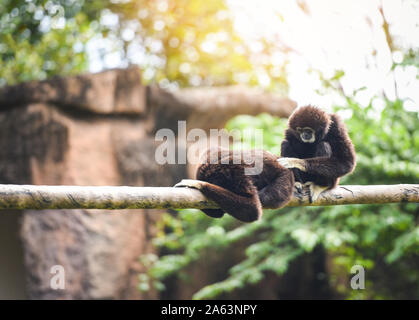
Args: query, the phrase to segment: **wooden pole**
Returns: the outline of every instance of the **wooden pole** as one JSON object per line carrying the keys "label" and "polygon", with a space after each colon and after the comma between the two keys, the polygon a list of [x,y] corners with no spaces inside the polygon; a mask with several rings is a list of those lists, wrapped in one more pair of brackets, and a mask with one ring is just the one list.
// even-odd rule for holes
{"label": "wooden pole", "polygon": [[[100,186],[48,186],[26,185],[0,185],[0,209],[114,209],[164,209],[195,208],[199,209],[210,208],[217,208],[216,204],[206,199],[198,190],[185,188],[157,187]],[[321,206],[355,204],[378,204],[408,202],[419,202],[419,184],[400,184],[396,185],[374,185],[360,186],[354,185],[340,186],[335,189],[324,192],[314,203],[310,203],[308,197],[295,194],[288,206]]]}

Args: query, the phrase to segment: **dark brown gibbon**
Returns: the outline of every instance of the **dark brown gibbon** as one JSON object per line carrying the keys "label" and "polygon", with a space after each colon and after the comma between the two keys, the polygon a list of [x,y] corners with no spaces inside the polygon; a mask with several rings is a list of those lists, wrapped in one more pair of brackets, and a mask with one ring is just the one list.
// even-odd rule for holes
{"label": "dark brown gibbon", "polygon": [[323,191],[337,186],[341,177],[352,172],[355,169],[356,159],[354,147],[350,139],[345,125],[338,115],[334,114],[328,114],[317,107],[309,106],[297,108],[289,119],[287,128],[285,132],[285,139],[282,143],[281,148],[281,158],[277,161],[285,167],[292,169],[295,179],[295,187],[300,193],[306,186],[309,190],[310,201],[315,201]]}
{"label": "dark brown gibbon", "polygon": [[[275,208],[279,208],[284,206],[290,201],[293,194],[294,184],[294,178],[292,172],[282,166],[278,162],[278,156],[274,155],[269,152],[260,150],[260,153],[256,154],[255,150],[243,151],[237,155],[231,150],[216,148],[206,150],[201,159],[200,165],[197,169],[196,176],[196,180],[184,179],[174,187],[189,187],[198,189],[209,199],[214,201],[219,205],[220,209],[203,209],[202,211],[209,216],[215,218],[221,218],[226,212],[242,222],[252,222],[258,220],[262,217],[262,207]],[[247,175],[244,169],[252,167],[248,160],[243,160],[258,156],[263,156],[263,165],[259,174],[253,175]]]}

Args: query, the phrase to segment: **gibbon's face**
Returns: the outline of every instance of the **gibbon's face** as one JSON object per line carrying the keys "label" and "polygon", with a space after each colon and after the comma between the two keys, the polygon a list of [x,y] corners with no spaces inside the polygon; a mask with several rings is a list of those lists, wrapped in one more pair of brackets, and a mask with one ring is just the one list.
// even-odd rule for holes
{"label": "gibbon's face", "polygon": [[305,128],[297,127],[296,130],[299,137],[302,142],[307,143],[314,143],[316,140],[316,135],[315,130],[309,127],[303,127]]}
{"label": "gibbon's face", "polygon": [[288,123],[289,127],[288,127],[292,134],[300,141],[304,143],[316,143],[324,139],[329,129],[331,121],[330,116],[319,108],[315,107],[309,105],[309,106],[300,107],[296,109],[289,119]]}

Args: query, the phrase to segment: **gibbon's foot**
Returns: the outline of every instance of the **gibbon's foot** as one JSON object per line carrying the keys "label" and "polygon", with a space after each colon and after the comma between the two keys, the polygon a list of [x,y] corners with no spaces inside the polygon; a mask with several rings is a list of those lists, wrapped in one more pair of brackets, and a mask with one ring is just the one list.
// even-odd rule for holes
{"label": "gibbon's foot", "polygon": [[310,203],[312,203],[317,200],[321,193],[326,190],[328,189],[328,187],[322,186],[317,185],[312,182],[306,182],[304,185],[304,187],[308,188],[309,192],[309,197]]}
{"label": "gibbon's foot", "polygon": [[188,179],[183,179],[178,183],[173,186],[176,188],[183,187],[196,189],[200,190],[202,186],[203,182],[198,180]]}
{"label": "gibbon's foot", "polygon": [[283,158],[278,158],[278,163],[284,167],[289,169],[296,168],[302,171],[306,171],[305,165],[305,161],[303,159],[295,158],[281,157]]}
{"label": "gibbon's foot", "polygon": [[294,186],[297,192],[301,194],[303,191],[303,184],[300,182],[295,182]]}

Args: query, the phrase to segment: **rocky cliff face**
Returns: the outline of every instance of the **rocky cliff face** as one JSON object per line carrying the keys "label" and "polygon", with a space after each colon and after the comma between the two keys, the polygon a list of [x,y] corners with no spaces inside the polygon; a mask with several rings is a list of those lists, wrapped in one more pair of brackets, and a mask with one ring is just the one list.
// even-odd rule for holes
{"label": "rocky cliff face", "polygon": [[[139,69],[130,68],[67,78],[57,78],[39,82],[31,82],[0,89],[0,179],[0,183],[50,185],[125,185],[170,186],[188,174],[186,165],[158,165],[153,157],[157,145],[153,136],[159,128],[170,128],[176,130],[178,120],[187,120],[188,128],[204,127],[202,120],[206,117],[212,128],[221,128],[230,117],[240,113],[256,114],[262,112],[269,112],[283,116],[289,115],[295,106],[293,101],[242,88],[219,88],[218,95],[215,89],[189,89],[171,94],[156,87],[142,86]],[[49,210],[41,211],[25,210],[20,221],[20,234],[23,245],[27,293],[29,298],[52,299],[157,298],[156,293],[142,294],[137,290],[137,276],[142,267],[137,260],[140,255],[152,250],[150,243],[159,214],[158,210],[126,210],[122,211],[90,210]],[[51,275],[50,270],[55,265],[62,265],[65,271],[65,290],[53,290],[50,285]],[[214,112],[217,108],[216,117],[210,117]]]}

